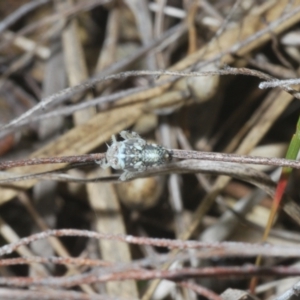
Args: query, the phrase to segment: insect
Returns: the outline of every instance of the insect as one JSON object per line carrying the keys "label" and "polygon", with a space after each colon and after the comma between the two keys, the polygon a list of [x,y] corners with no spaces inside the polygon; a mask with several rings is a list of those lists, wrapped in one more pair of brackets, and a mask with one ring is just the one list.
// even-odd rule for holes
{"label": "insect", "polygon": [[171,161],[172,157],[171,151],[159,145],[147,143],[144,139],[142,139],[136,132],[123,131],[119,134],[124,140],[118,142],[114,134],[112,137],[112,145],[108,147],[105,159],[97,163],[101,164],[101,167],[104,168],[111,167],[115,169],[125,171],[120,175],[120,180],[123,181],[127,180],[133,177],[134,173],[146,171],[147,167],[157,166],[167,162]]}

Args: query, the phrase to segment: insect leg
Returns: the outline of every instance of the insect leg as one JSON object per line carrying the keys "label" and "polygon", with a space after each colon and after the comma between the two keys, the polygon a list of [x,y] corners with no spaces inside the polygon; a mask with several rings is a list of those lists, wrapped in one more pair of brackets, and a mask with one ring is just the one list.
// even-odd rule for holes
{"label": "insect leg", "polygon": [[100,160],[96,160],[95,163],[99,164],[101,168],[105,169],[109,167],[110,167],[110,165],[106,160],[105,158],[104,158]]}
{"label": "insect leg", "polygon": [[131,180],[129,179],[133,178],[134,174],[134,172],[126,171],[124,171],[119,178],[119,180],[124,181]]}

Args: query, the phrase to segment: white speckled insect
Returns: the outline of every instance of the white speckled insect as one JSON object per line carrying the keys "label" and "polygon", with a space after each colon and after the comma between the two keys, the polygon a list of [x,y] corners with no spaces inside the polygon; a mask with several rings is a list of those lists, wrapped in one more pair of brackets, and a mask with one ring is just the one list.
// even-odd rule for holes
{"label": "white speckled insect", "polygon": [[110,166],[115,169],[125,171],[120,175],[120,180],[123,181],[127,180],[133,177],[133,173],[146,171],[147,167],[155,166],[171,161],[172,157],[171,152],[165,148],[161,146],[154,144],[149,144],[136,133],[135,132],[121,131],[120,136],[125,140],[118,142],[113,134],[112,139],[112,145],[108,147],[106,154],[106,158],[99,162],[102,168],[106,168]]}

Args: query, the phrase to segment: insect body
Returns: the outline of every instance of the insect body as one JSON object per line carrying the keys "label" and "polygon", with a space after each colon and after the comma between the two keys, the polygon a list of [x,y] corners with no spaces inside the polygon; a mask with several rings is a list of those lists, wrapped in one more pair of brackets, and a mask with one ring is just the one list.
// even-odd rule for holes
{"label": "insect body", "polygon": [[147,167],[156,166],[162,164],[171,160],[172,158],[170,151],[161,146],[154,144],[149,144],[136,133],[132,132],[122,131],[120,134],[124,141],[117,142],[115,136],[112,136],[112,145],[108,149],[106,155],[106,162],[101,162],[102,167],[106,167],[110,166],[115,169],[124,170],[124,173],[120,176],[120,180],[124,181],[130,179],[135,172],[140,172],[145,171]]}

